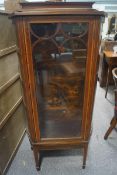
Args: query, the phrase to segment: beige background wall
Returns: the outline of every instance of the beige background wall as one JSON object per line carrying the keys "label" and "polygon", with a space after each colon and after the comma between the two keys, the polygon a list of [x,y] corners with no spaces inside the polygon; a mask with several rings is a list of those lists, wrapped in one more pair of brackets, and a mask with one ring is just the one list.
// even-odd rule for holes
{"label": "beige background wall", "polygon": [[8,19],[8,15],[3,13],[0,13],[0,175],[4,173],[10,164],[12,159],[15,154],[18,147],[24,135],[25,131],[25,112],[23,103],[22,90],[19,69],[19,62],[17,52],[15,30],[13,25],[10,19]]}

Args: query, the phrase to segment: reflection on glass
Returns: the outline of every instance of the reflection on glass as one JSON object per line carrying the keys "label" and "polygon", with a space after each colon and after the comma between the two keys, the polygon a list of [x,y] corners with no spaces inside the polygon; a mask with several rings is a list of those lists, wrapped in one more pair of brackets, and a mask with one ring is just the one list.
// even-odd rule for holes
{"label": "reflection on glass", "polygon": [[42,24],[38,25],[36,24],[32,24],[31,27],[33,34],[34,35],[37,37],[49,37],[55,33],[56,29],[56,24],[52,23],[53,24]]}
{"label": "reflection on glass", "polygon": [[88,23],[63,23],[65,24],[57,23],[50,23],[48,24],[31,24],[31,36],[33,55],[33,60],[34,68],[36,79],[36,87],[37,97],[39,112],[39,119],[41,131],[41,138],[60,138],[75,137],[79,137],[81,133],[82,118],[84,90],[85,76],[85,72],[87,53]]}
{"label": "reflection on glass", "polygon": [[86,31],[87,33],[87,24],[85,23],[81,23],[75,24],[77,23],[72,24],[74,23],[70,24],[71,23],[67,24],[63,24],[62,26],[63,30],[68,36],[73,37],[79,36],[83,34],[85,34]]}

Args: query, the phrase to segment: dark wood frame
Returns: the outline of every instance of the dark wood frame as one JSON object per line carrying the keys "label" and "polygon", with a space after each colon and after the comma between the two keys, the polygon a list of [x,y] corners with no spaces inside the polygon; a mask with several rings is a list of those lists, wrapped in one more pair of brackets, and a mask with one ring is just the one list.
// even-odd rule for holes
{"label": "dark wood frame", "polygon": [[[83,168],[85,168],[87,152],[88,144],[90,136],[91,123],[93,106],[94,101],[95,91],[97,76],[97,69],[99,61],[98,53],[99,49],[100,37],[100,17],[102,14],[96,11],[96,16],[90,13],[86,17],[83,13],[83,9],[78,15],[78,11],[74,13],[74,8],[70,13],[74,15],[70,15],[69,14],[69,9],[66,9],[66,15],[62,16],[61,13],[58,15],[52,13],[47,15],[48,10],[45,16],[45,12],[39,12],[44,14],[39,15],[39,13],[35,11],[33,15],[29,12],[18,12],[15,14],[17,17],[15,22],[16,22],[18,37],[20,52],[20,57],[22,76],[24,87],[25,102],[27,109],[29,129],[31,140],[31,144],[33,148],[36,164],[37,169],[40,168],[39,164],[40,154],[39,154],[41,150],[47,150],[72,148],[76,148],[81,145],[84,149]],[[82,126],[81,137],[75,138],[70,138],[50,139],[41,139],[40,134],[38,116],[36,96],[36,91],[34,73],[32,59],[32,50],[31,46],[29,24],[32,23],[38,23],[61,22],[70,22],[89,22],[89,29],[88,48],[86,68],[85,87],[84,98],[83,113]]]}

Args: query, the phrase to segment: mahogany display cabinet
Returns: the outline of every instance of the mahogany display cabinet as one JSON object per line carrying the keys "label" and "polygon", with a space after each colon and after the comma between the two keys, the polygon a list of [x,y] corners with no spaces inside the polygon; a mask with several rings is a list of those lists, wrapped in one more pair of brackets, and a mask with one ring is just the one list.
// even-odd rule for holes
{"label": "mahogany display cabinet", "polygon": [[24,90],[24,101],[27,111],[28,124],[30,139],[34,154],[37,169],[41,168],[39,162],[42,150],[56,150],[82,147],[84,151],[83,160],[83,168],[85,168],[88,145],[90,136],[92,113],[94,100],[97,75],[99,45],[100,41],[100,29],[101,19],[105,13],[92,9],[92,3],[66,2],[46,2],[38,3],[21,3],[22,9],[14,13],[12,17],[16,24],[19,46],[19,51],[21,67],[22,78]]}

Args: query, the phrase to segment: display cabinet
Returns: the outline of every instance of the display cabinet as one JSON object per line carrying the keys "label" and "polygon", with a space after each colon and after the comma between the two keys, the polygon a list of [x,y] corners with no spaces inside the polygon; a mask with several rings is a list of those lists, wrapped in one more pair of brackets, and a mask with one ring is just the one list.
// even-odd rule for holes
{"label": "display cabinet", "polygon": [[45,2],[43,3],[21,3],[22,7],[21,11],[14,13],[12,17],[15,22],[17,30],[19,46],[19,51],[24,92],[24,99],[27,112],[28,124],[30,139],[34,154],[37,169],[41,168],[39,162],[42,150],[54,150],[75,148],[82,147],[84,151],[83,162],[83,168],[85,167],[88,144],[90,135],[92,114],[94,99],[97,76],[97,68],[99,60],[98,54],[100,39],[100,28],[101,18],[105,14],[91,8],[93,3],[51,2]]}

